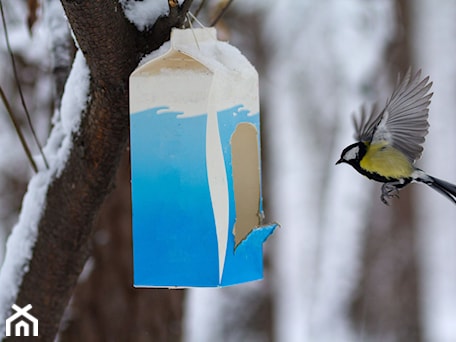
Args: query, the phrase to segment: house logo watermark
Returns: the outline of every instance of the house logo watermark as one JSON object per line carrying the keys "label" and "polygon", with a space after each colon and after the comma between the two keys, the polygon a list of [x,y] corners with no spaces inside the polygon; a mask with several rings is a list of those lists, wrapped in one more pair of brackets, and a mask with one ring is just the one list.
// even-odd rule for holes
{"label": "house logo watermark", "polygon": [[38,319],[28,312],[32,309],[32,305],[29,304],[22,308],[13,303],[12,308],[16,312],[8,318],[6,320],[6,325],[5,329],[6,337],[15,336],[26,336],[24,337],[33,336],[38,336]]}

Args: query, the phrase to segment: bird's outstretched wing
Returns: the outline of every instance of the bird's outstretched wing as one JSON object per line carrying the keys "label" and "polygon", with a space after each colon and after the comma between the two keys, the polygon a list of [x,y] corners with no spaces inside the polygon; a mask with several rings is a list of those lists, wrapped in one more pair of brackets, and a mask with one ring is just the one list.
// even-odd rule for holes
{"label": "bird's outstretched wing", "polygon": [[356,138],[361,141],[374,143],[378,141],[386,141],[399,150],[412,162],[420,158],[423,148],[421,145],[424,141],[427,134],[429,125],[427,121],[430,101],[433,94],[428,92],[432,85],[428,77],[421,80],[421,69],[413,77],[410,68],[403,79],[398,81],[391,97],[387,100],[385,108],[381,111],[377,110],[375,105],[371,111],[369,117],[367,117],[366,109],[362,109],[359,121],[355,120]]}
{"label": "bird's outstretched wing", "polygon": [[355,129],[355,139],[359,141],[366,142],[370,143],[373,137],[376,128],[381,120],[382,116],[382,112],[378,110],[378,103],[376,103],[369,109],[364,104],[361,108],[361,112],[359,118],[353,115],[353,122]]}

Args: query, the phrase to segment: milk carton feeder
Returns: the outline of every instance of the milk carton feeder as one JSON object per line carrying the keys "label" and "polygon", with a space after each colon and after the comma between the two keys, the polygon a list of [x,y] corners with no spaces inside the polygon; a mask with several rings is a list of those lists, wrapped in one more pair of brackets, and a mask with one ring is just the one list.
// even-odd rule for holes
{"label": "milk carton feeder", "polygon": [[263,278],[263,243],[276,228],[276,224],[262,225],[263,212],[262,208],[258,76],[256,70],[237,49],[225,42],[217,41],[215,28],[190,29],[173,29],[170,40],[130,75],[131,179],[132,188],[134,283],[135,287],[211,287],[232,285]]}

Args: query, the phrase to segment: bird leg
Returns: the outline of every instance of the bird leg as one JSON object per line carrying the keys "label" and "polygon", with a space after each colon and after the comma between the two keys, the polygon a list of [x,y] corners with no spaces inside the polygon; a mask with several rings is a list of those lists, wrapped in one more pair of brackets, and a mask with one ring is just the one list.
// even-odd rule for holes
{"label": "bird leg", "polygon": [[399,198],[399,194],[398,196],[400,185],[404,185],[400,182],[391,182],[389,183],[384,183],[381,188],[382,192],[381,196],[381,200],[385,205],[389,205],[388,201],[387,200],[391,198]]}

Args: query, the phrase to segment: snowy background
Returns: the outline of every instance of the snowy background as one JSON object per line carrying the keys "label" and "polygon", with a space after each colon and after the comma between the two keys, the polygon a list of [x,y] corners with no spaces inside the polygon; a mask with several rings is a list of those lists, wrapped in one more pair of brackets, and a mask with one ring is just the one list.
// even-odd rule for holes
{"label": "snowy background", "polygon": [[[183,315],[182,340],[189,342],[222,341],[383,341],[456,342],[456,207],[442,196],[423,186],[413,185],[401,192],[401,198],[386,208],[380,201],[380,186],[365,179],[348,167],[334,165],[344,147],[353,142],[352,114],[365,102],[384,101],[389,94],[398,72],[404,72],[410,64],[432,78],[434,94],[430,109],[430,130],[419,166],[437,177],[456,183],[456,96],[456,20],[456,2],[441,0],[392,1],[334,0],[273,1],[245,0],[234,3],[218,27],[220,35],[242,50],[260,72],[265,211],[267,221],[279,221],[282,226],[266,243],[266,280],[225,289],[187,290]],[[35,128],[43,145],[48,141],[47,153],[56,155],[66,133],[77,125],[77,118],[71,115],[72,102],[62,103],[63,124],[55,112],[55,92],[51,71],[57,61],[50,57],[53,43],[69,33],[57,1],[44,1],[37,23],[28,32],[26,1],[4,1],[11,43],[18,62],[20,77]],[[33,174],[4,108],[0,105],[0,225],[0,284],[14,284],[5,255],[6,240],[19,218],[22,197]],[[38,163],[39,158],[21,109],[2,29],[0,39],[0,83],[14,107]],[[39,211],[39,201],[30,201],[22,203],[22,217]],[[73,81],[86,78],[83,57],[78,55]],[[0,288],[1,317],[5,316],[5,291],[12,289]],[[153,6],[157,12],[167,10],[164,4]],[[130,8],[127,13],[135,20],[135,10]],[[40,182],[35,177],[30,188]],[[217,6],[210,2],[209,11]],[[138,27],[144,28],[144,17]],[[81,97],[85,89],[81,84]]]}

